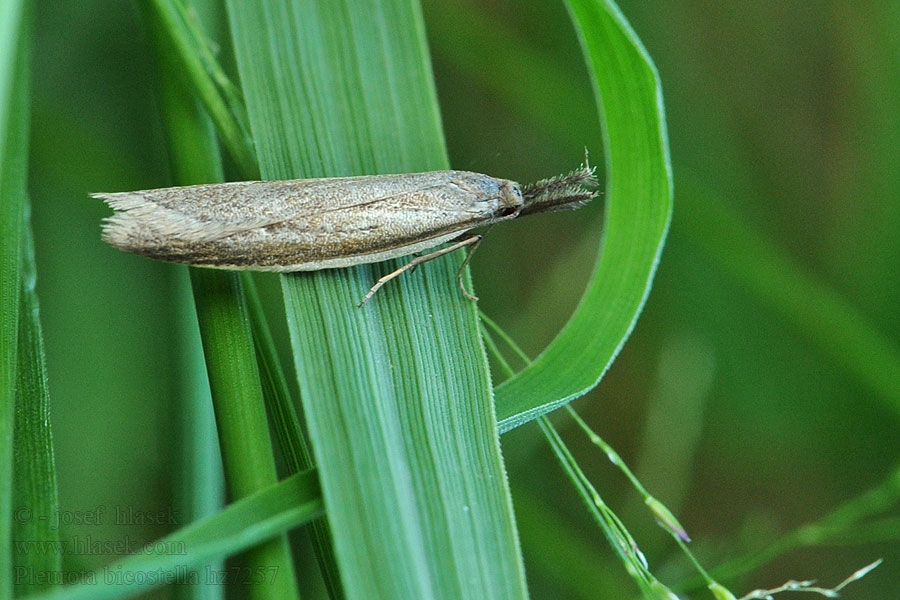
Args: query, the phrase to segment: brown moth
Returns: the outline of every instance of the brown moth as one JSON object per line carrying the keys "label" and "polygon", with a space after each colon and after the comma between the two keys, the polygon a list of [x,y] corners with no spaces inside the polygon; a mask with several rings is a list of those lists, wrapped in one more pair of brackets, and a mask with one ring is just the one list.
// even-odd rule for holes
{"label": "brown moth", "polygon": [[344,267],[411,255],[451,241],[449,246],[415,259],[379,280],[361,301],[363,305],[385,282],[422,263],[465,246],[478,246],[480,234],[458,239],[469,230],[534,213],[582,207],[595,196],[596,178],[588,164],[569,174],[522,186],[515,182],[466,171],[438,171],[421,173],[276,181],[233,182],[91,195],[104,201],[116,211],[103,222],[103,240],[121,250],[165,261],[222,269],[291,272]]}

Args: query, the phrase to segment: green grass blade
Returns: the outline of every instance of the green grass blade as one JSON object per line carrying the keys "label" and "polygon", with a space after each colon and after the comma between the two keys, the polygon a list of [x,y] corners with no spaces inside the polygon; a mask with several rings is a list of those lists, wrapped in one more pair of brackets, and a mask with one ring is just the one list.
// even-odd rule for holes
{"label": "green grass blade", "polygon": [[569,5],[586,54],[605,132],[604,147],[607,167],[606,220],[600,256],[579,306],[561,332],[532,364],[496,388],[497,413],[502,431],[511,429],[586,393],[597,384],[627,339],[646,300],[670,220],[672,183],[659,77],[647,53],[613,2],[600,0],[570,0]]}
{"label": "green grass blade", "polygon": [[54,584],[45,575],[61,572],[61,554],[54,552],[30,552],[20,546],[24,542],[26,546],[31,542],[54,545],[59,542],[59,530],[52,517],[59,512],[56,473],[49,410],[50,401],[46,371],[46,364],[35,284],[36,274],[33,243],[30,226],[26,221],[23,263],[22,310],[19,323],[18,384],[16,403],[14,453],[14,513],[13,528],[15,572],[14,580],[16,597],[48,588]]}
{"label": "green grass blade", "polygon": [[[129,597],[166,583],[174,582],[178,576],[184,581],[192,581],[191,571],[257,545],[322,515],[323,507],[315,471],[309,471],[291,476],[274,485],[235,502],[214,516],[196,522],[150,544],[143,553],[135,554],[107,566],[103,570],[87,575],[81,583],[28,597],[31,600],[98,600]],[[285,575],[270,564],[258,572],[262,577],[262,584]],[[200,582],[214,575],[201,570],[193,581]],[[118,582],[109,574],[118,574]],[[271,586],[257,585],[255,589]],[[297,598],[293,595],[279,598]]]}
{"label": "green grass blade", "polygon": [[[182,268],[176,281],[176,305],[183,307],[176,316],[177,337],[179,344],[177,378],[178,385],[176,403],[179,416],[176,453],[178,468],[173,481],[173,506],[185,524],[216,514],[224,504],[224,480],[216,424],[190,282],[188,268]],[[173,593],[174,600],[222,600],[225,591],[222,586],[215,585],[177,586]],[[212,567],[222,569],[221,564]]]}
{"label": "green grass blade", "polygon": [[[350,598],[523,598],[526,592],[495,428],[488,375],[474,308],[455,288],[455,272],[461,258],[454,254],[392,284],[361,310],[355,307],[375,276],[394,266],[390,264],[284,277],[283,286],[304,410],[319,468],[345,594]],[[229,1],[234,46],[263,177],[276,179],[352,174],[419,171],[447,167],[419,9],[409,1],[304,3]]]}
{"label": "green grass blade", "polygon": [[28,101],[29,53],[30,34],[27,28],[26,2],[12,0],[0,4],[0,600],[11,598],[13,560],[11,543],[13,495],[13,460],[18,342],[20,311],[21,271],[27,176]]}
{"label": "green grass blade", "polygon": [[663,594],[655,595],[652,588],[658,584],[654,575],[650,572],[637,543],[620,519],[605,502],[593,486],[549,419],[543,416],[538,419],[538,424],[565,472],[584,502],[585,506],[603,533],[611,547],[623,564],[626,570],[647,598],[668,598],[672,596]]}
{"label": "green grass blade", "polygon": [[179,0],[154,0],[143,7],[149,9],[160,24],[160,32],[165,35],[167,45],[190,80],[198,98],[215,124],[221,140],[246,179],[258,178],[258,173],[244,107],[239,91],[227,77],[210,49],[210,44],[195,16]]}
{"label": "green grass blade", "polygon": [[[185,524],[218,513],[224,502],[224,477],[215,416],[189,273],[187,267],[178,267],[176,305],[179,309],[176,316],[179,336],[178,355],[179,392],[176,400],[178,413],[177,452],[180,469],[176,472],[173,484],[174,503]],[[176,178],[221,177],[221,168],[214,133],[207,117],[201,114],[191,98],[183,98],[173,90],[167,106],[166,123],[179,129],[178,135],[169,135],[170,153],[176,160],[172,170]],[[157,53],[167,52],[159,68],[170,79],[178,72],[174,57],[195,56],[185,44],[178,44],[175,40],[179,28],[171,26],[163,15],[167,7],[148,3],[141,5],[149,17],[146,22],[155,24]],[[175,586],[172,597],[178,600],[219,600],[225,596],[225,587],[209,581],[203,581],[197,585]],[[202,11],[199,16],[212,16],[211,7],[194,3],[191,8]],[[207,566],[212,570],[222,570],[224,562]],[[151,7],[155,8],[157,15],[152,19]]]}
{"label": "green grass blade", "polygon": [[[181,339],[178,365],[180,374],[178,454],[181,468],[176,475],[173,492],[185,523],[193,522],[219,512],[224,502],[224,476],[214,410],[189,272],[187,268],[178,268],[177,318]],[[221,166],[214,134],[208,118],[201,114],[194,102],[172,90],[167,103],[166,124],[179,129],[178,134],[168,136],[175,178],[183,180],[207,176],[215,179],[221,177]],[[148,13],[151,6],[155,7],[157,18],[146,21],[155,24],[157,53],[167,52],[161,60],[160,71],[170,79],[178,72],[175,55],[184,63],[201,53],[183,42],[179,43],[178,33],[184,31],[165,18],[176,10],[158,3],[141,5]],[[173,597],[179,600],[221,600],[226,592],[224,587],[207,580],[196,585],[174,586]],[[194,16],[209,18],[213,14],[209,6],[202,6],[195,2],[191,8],[202,11]],[[208,565],[211,570],[224,569],[224,561]],[[226,145],[235,138],[225,131],[221,136]],[[215,109],[207,103],[207,111],[212,113]]]}
{"label": "green grass blade", "polygon": [[[312,454],[304,436],[303,429],[291,399],[286,378],[277,355],[276,347],[265,318],[264,311],[251,273],[243,273],[242,278],[247,299],[263,388],[263,395],[284,460],[290,472],[300,472],[313,466]],[[343,597],[330,529],[324,517],[311,524],[310,534],[324,581],[332,599]]]}
{"label": "green grass blade", "polygon": [[513,492],[517,521],[520,525],[523,549],[528,563],[530,576],[546,578],[556,583],[563,597],[569,600],[594,600],[613,596],[603,592],[622,582],[620,574],[621,567],[608,559],[606,547],[596,539],[584,535],[583,527],[574,528],[567,518],[560,513],[556,499],[539,498],[531,487],[517,489],[513,482]]}
{"label": "green grass blade", "polygon": [[254,344],[259,361],[260,374],[267,410],[272,417],[275,433],[288,468],[293,472],[299,472],[313,467],[312,454],[304,437],[300,420],[292,405],[287,379],[277,355],[275,343],[264,317],[265,313],[252,274],[244,272],[241,277],[247,301],[252,328]]}
{"label": "green grass blade", "polygon": [[[199,269],[191,269],[191,279],[220,440],[227,486],[232,498],[238,499],[276,483],[277,475],[249,318],[239,274]],[[175,51],[170,41],[178,37],[170,32],[172,23],[155,4],[156,11],[145,7],[160,63],[163,112],[172,163],[178,184],[191,184],[220,180],[222,176],[212,130],[193,97],[181,83],[189,78],[179,78],[184,60],[182,50]],[[294,597],[298,594],[288,539],[284,536],[249,551],[243,558],[250,573],[267,568],[275,568],[279,573],[268,585],[253,585],[250,589],[256,598]]]}
{"label": "green grass blade", "polygon": [[[228,490],[232,498],[242,498],[277,481],[274,459],[245,302],[238,275],[192,268],[191,276],[218,427]],[[283,537],[251,551],[245,558],[249,566],[278,566],[279,575],[270,586],[254,586],[254,592],[261,598],[293,597],[297,595],[296,582],[287,540]]]}

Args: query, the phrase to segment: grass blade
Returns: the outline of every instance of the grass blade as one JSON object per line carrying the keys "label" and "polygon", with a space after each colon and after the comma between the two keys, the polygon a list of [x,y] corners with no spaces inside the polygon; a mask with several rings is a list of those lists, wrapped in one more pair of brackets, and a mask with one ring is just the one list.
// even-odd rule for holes
{"label": "grass blade", "polygon": [[[301,472],[314,466],[311,451],[305,438],[303,429],[291,399],[286,378],[278,358],[274,341],[264,317],[264,311],[251,273],[243,273],[242,277],[246,294],[263,387],[263,394],[283,458],[290,472]],[[343,597],[330,529],[325,518],[311,523],[310,534],[321,572],[330,597],[334,600]]]}
{"label": "grass blade", "polygon": [[[272,485],[278,480],[247,308],[239,274],[191,268],[191,279],[219,434],[227,487],[232,498],[239,499]],[[179,184],[203,183],[222,179],[218,150],[210,126],[193,96],[181,84],[189,78],[178,79],[186,50],[169,42],[179,37],[169,30],[175,25],[162,8],[169,4],[161,2],[146,10],[160,60],[162,101],[173,168]],[[298,594],[291,555],[286,535],[251,550],[243,557],[250,572],[272,567],[279,573],[266,585],[253,585],[250,589],[257,598],[293,597]]]}
{"label": "grass blade", "polygon": [[606,229],[601,245],[601,254],[579,306],[561,332],[533,363],[495,389],[500,431],[511,429],[586,393],[596,385],[618,353],[630,333],[646,299],[669,224],[671,212],[672,184],[659,78],[647,53],[613,2],[602,0],[569,0],[569,6],[585,52],[605,130],[604,150],[607,164]]}
{"label": "grass blade", "polygon": [[0,483],[0,589],[0,600],[12,598],[12,576],[13,560],[11,543],[13,495],[13,461],[17,360],[22,278],[21,271],[27,175],[28,103],[29,51],[30,36],[25,1],[0,2]]}
{"label": "grass blade", "polygon": [[[177,334],[181,350],[178,355],[178,384],[177,399],[180,425],[177,435],[178,467],[173,485],[173,505],[185,524],[213,515],[221,509],[225,501],[223,472],[216,425],[200,335],[187,268],[182,268],[176,283],[176,304],[185,308],[177,314]],[[172,595],[175,600],[222,600],[225,590],[216,585],[178,586]],[[216,569],[222,569],[221,565],[212,565]]]}
{"label": "grass blade", "polygon": [[[459,254],[435,262],[389,286],[361,310],[355,306],[377,274],[393,268],[392,264],[284,277],[283,286],[299,381],[345,591],[349,598],[399,597],[522,598],[526,592],[496,434],[487,369],[473,306],[459,294],[454,281]],[[298,3],[249,1],[229,2],[234,45],[263,177],[277,179],[334,175],[423,171],[447,166],[418,6],[408,1],[385,2]]]}
{"label": "grass blade", "polygon": [[[276,484],[233,503],[214,516],[198,521],[148,545],[142,553],[129,556],[85,577],[82,583],[29,597],[29,600],[98,600],[129,597],[166,583],[200,581],[213,576],[208,573],[191,575],[191,571],[252,547],[321,516],[323,508],[315,471],[308,471],[287,478]],[[271,564],[258,573],[276,580],[284,576]],[[256,585],[260,589],[270,586]],[[280,598],[297,598],[293,595]]]}
{"label": "grass blade", "polygon": [[[15,592],[18,596],[48,588],[55,583],[47,576],[61,571],[61,553],[43,552],[28,551],[35,547],[51,547],[59,542],[59,530],[52,516],[59,512],[56,473],[49,410],[50,401],[46,371],[46,364],[35,284],[36,278],[33,241],[29,225],[26,220],[23,263],[22,310],[19,323],[18,384],[16,404],[14,458],[15,467],[14,494],[16,516],[13,526],[15,557]],[[30,518],[20,518],[26,513]],[[21,508],[29,512],[21,514]]]}
{"label": "grass blade", "polygon": [[161,28],[166,36],[166,43],[191,82],[198,98],[215,124],[220,138],[246,179],[256,179],[258,175],[243,102],[237,89],[227,77],[210,49],[209,41],[195,17],[181,2],[169,0],[153,0],[152,5],[154,17],[159,20]]}

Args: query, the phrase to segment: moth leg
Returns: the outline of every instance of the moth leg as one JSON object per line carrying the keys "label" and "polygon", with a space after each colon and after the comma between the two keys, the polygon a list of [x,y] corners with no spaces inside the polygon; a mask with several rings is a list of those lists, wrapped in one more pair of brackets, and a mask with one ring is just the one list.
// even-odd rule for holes
{"label": "moth leg", "polygon": [[[414,259],[415,259],[423,255],[422,252],[417,252],[411,255]],[[419,265],[418,263],[410,268],[410,273],[411,273],[415,272]]]}
{"label": "moth leg", "polygon": [[[408,263],[389,273],[380,278],[365,295],[357,306],[360,307],[364,304],[385,284],[409,270],[414,269],[419,265],[450,253],[460,248],[480,242],[482,235],[475,235],[459,241],[448,246],[425,255],[416,257]],[[466,296],[471,298],[472,296],[463,290]]]}
{"label": "moth leg", "polygon": [[465,297],[472,301],[478,301],[478,297],[466,290],[463,280],[463,275],[465,267],[468,265],[474,253],[483,239],[484,235],[476,235],[467,240],[471,245],[467,252],[466,256],[459,268],[457,272],[457,282],[460,290]]}
{"label": "moth leg", "polygon": [[[423,256],[423,252],[419,251],[421,252],[416,252],[411,255],[414,259]],[[415,272],[418,266],[423,263],[418,263],[410,268],[410,273]],[[454,242],[463,239],[463,236],[460,236],[452,239],[449,241]]]}

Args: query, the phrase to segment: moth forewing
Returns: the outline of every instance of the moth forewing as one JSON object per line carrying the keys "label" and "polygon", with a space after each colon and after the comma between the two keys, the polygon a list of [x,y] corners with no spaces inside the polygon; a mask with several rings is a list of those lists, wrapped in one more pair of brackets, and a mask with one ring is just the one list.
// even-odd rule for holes
{"label": "moth forewing", "polygon": [[439,171],[426,173],[281,181],[242,182],[179,187],[110,194],[95,194],[117,211],[104,224],[103,240],[122,250],[162,260],[217,268],[280,271],[317,270],[379,261],[423,251],[452,239],[469,229],[516,217],[524,201],[517,183],[464,171]]}
{"label": "moth forewing", "polygon": [[[595,172],[586,164],[569,174],[537,182],[522,189],[516,182],[465,171],[442,171],[408,174],[274,181],[237,182],[93,195],[107,202],[115,211],[103,224],[103,240],[122,250],[161,260],[222,269],[290,272],[342,267],[381,261],[421,252],[451,241],[456,243],[418,258],[381,278],[362,300],[367,301],[385,282],[422,263],[465,246],[476,247],[481,235],[457,239],[468,230],[528,214],[578,207],[595,197]],[[475,299],[461,285],[465,296]]]}

